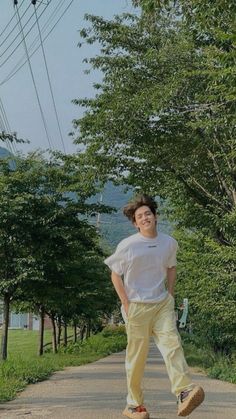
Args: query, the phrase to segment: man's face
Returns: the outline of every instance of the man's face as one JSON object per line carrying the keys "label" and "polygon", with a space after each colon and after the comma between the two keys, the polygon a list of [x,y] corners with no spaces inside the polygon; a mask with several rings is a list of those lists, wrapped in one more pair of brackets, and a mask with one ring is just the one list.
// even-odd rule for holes
{"label": "man's face", "polygon": [[134,225],[139,229],[141,234],[149,233],[157,231],[156,230],[156,226],[157,216],[154,215],[148,206],[145,205],[140,207],[135,211],[135,220]]}

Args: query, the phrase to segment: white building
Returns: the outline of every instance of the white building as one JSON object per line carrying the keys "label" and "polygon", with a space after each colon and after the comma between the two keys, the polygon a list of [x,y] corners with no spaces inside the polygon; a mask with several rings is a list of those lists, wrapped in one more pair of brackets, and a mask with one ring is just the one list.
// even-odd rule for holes
{"label": "white building", "polygon": [[[9,328],[14,329],[22,329],[35,330],[39,330],[39,318],[33,314],[31,313],[16,313],[13,311],[10,312],[9,323]],[[3,323],[3,304],[4,303],[0,302],[0,329]]]}

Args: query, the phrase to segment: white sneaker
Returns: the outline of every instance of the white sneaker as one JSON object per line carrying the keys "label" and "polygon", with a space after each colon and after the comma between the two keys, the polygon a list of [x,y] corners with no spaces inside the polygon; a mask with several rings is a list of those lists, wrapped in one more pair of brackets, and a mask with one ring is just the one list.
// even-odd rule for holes
{"label": "white sneaker", "polygon": [[179,394],[178,399],[178,416],[187,416],[196,408],[203,402],[205,396],[204,391],[201,386],[196,386],[191,390],[187,391],[183,391]]}

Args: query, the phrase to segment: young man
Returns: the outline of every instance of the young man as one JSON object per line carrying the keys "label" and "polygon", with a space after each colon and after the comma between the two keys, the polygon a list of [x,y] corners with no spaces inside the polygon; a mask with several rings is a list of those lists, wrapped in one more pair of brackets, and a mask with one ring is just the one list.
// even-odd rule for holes
{"label": "young man", "polygon": [[133,223],[139,232],[121,241],[118,246],[115,253],[105,260],[112,272],[111,276],[113,284],[122,304],[121,310],[126,324],[128,342],[126,352],[126,368],[128,392],[127,399],[127,406],[123,412],[124,416],[136,419],[148,419],[149,415],[143,404],[143,396],[141,384],[149,348],[149,340],[152,335],[154,340],[164,359],[171,384],[171,390],[177,396],[178,404],[178,416],[188,416],[204,399],[204,392],[202,388],[193,384],[190,378],[179,335],[177,331],[174,307],[174,288],[176,277],[176,263],[177,241],[170,236],[157,231],[157,204],[151,197],[145,195],[138,197],[124,208],[124,213]]}

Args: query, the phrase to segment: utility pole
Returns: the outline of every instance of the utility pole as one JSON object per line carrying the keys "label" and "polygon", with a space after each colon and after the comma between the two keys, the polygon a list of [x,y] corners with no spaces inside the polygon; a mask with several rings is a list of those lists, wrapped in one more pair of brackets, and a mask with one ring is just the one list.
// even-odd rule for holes
{"label": "utility pole", "polygon": [[[100,212],[98,212],[94,214],[97,214],[96,227],[97,230],[99,230],[101,224],[111,224],[111,222],[109,221],[101,221],[101,216]],[[104,202],[103,201],[103,195],[104,194],[100,193],[100,203]]]}
{"label": "utility pole", "polygon": [[[99,211],[97,214],[97,217],[96,226],[98,230],[100,227],[101,219],[101,215]],[[104,202],[103,201],[103,196],[101,192],[100,197],[100,203]]]}

